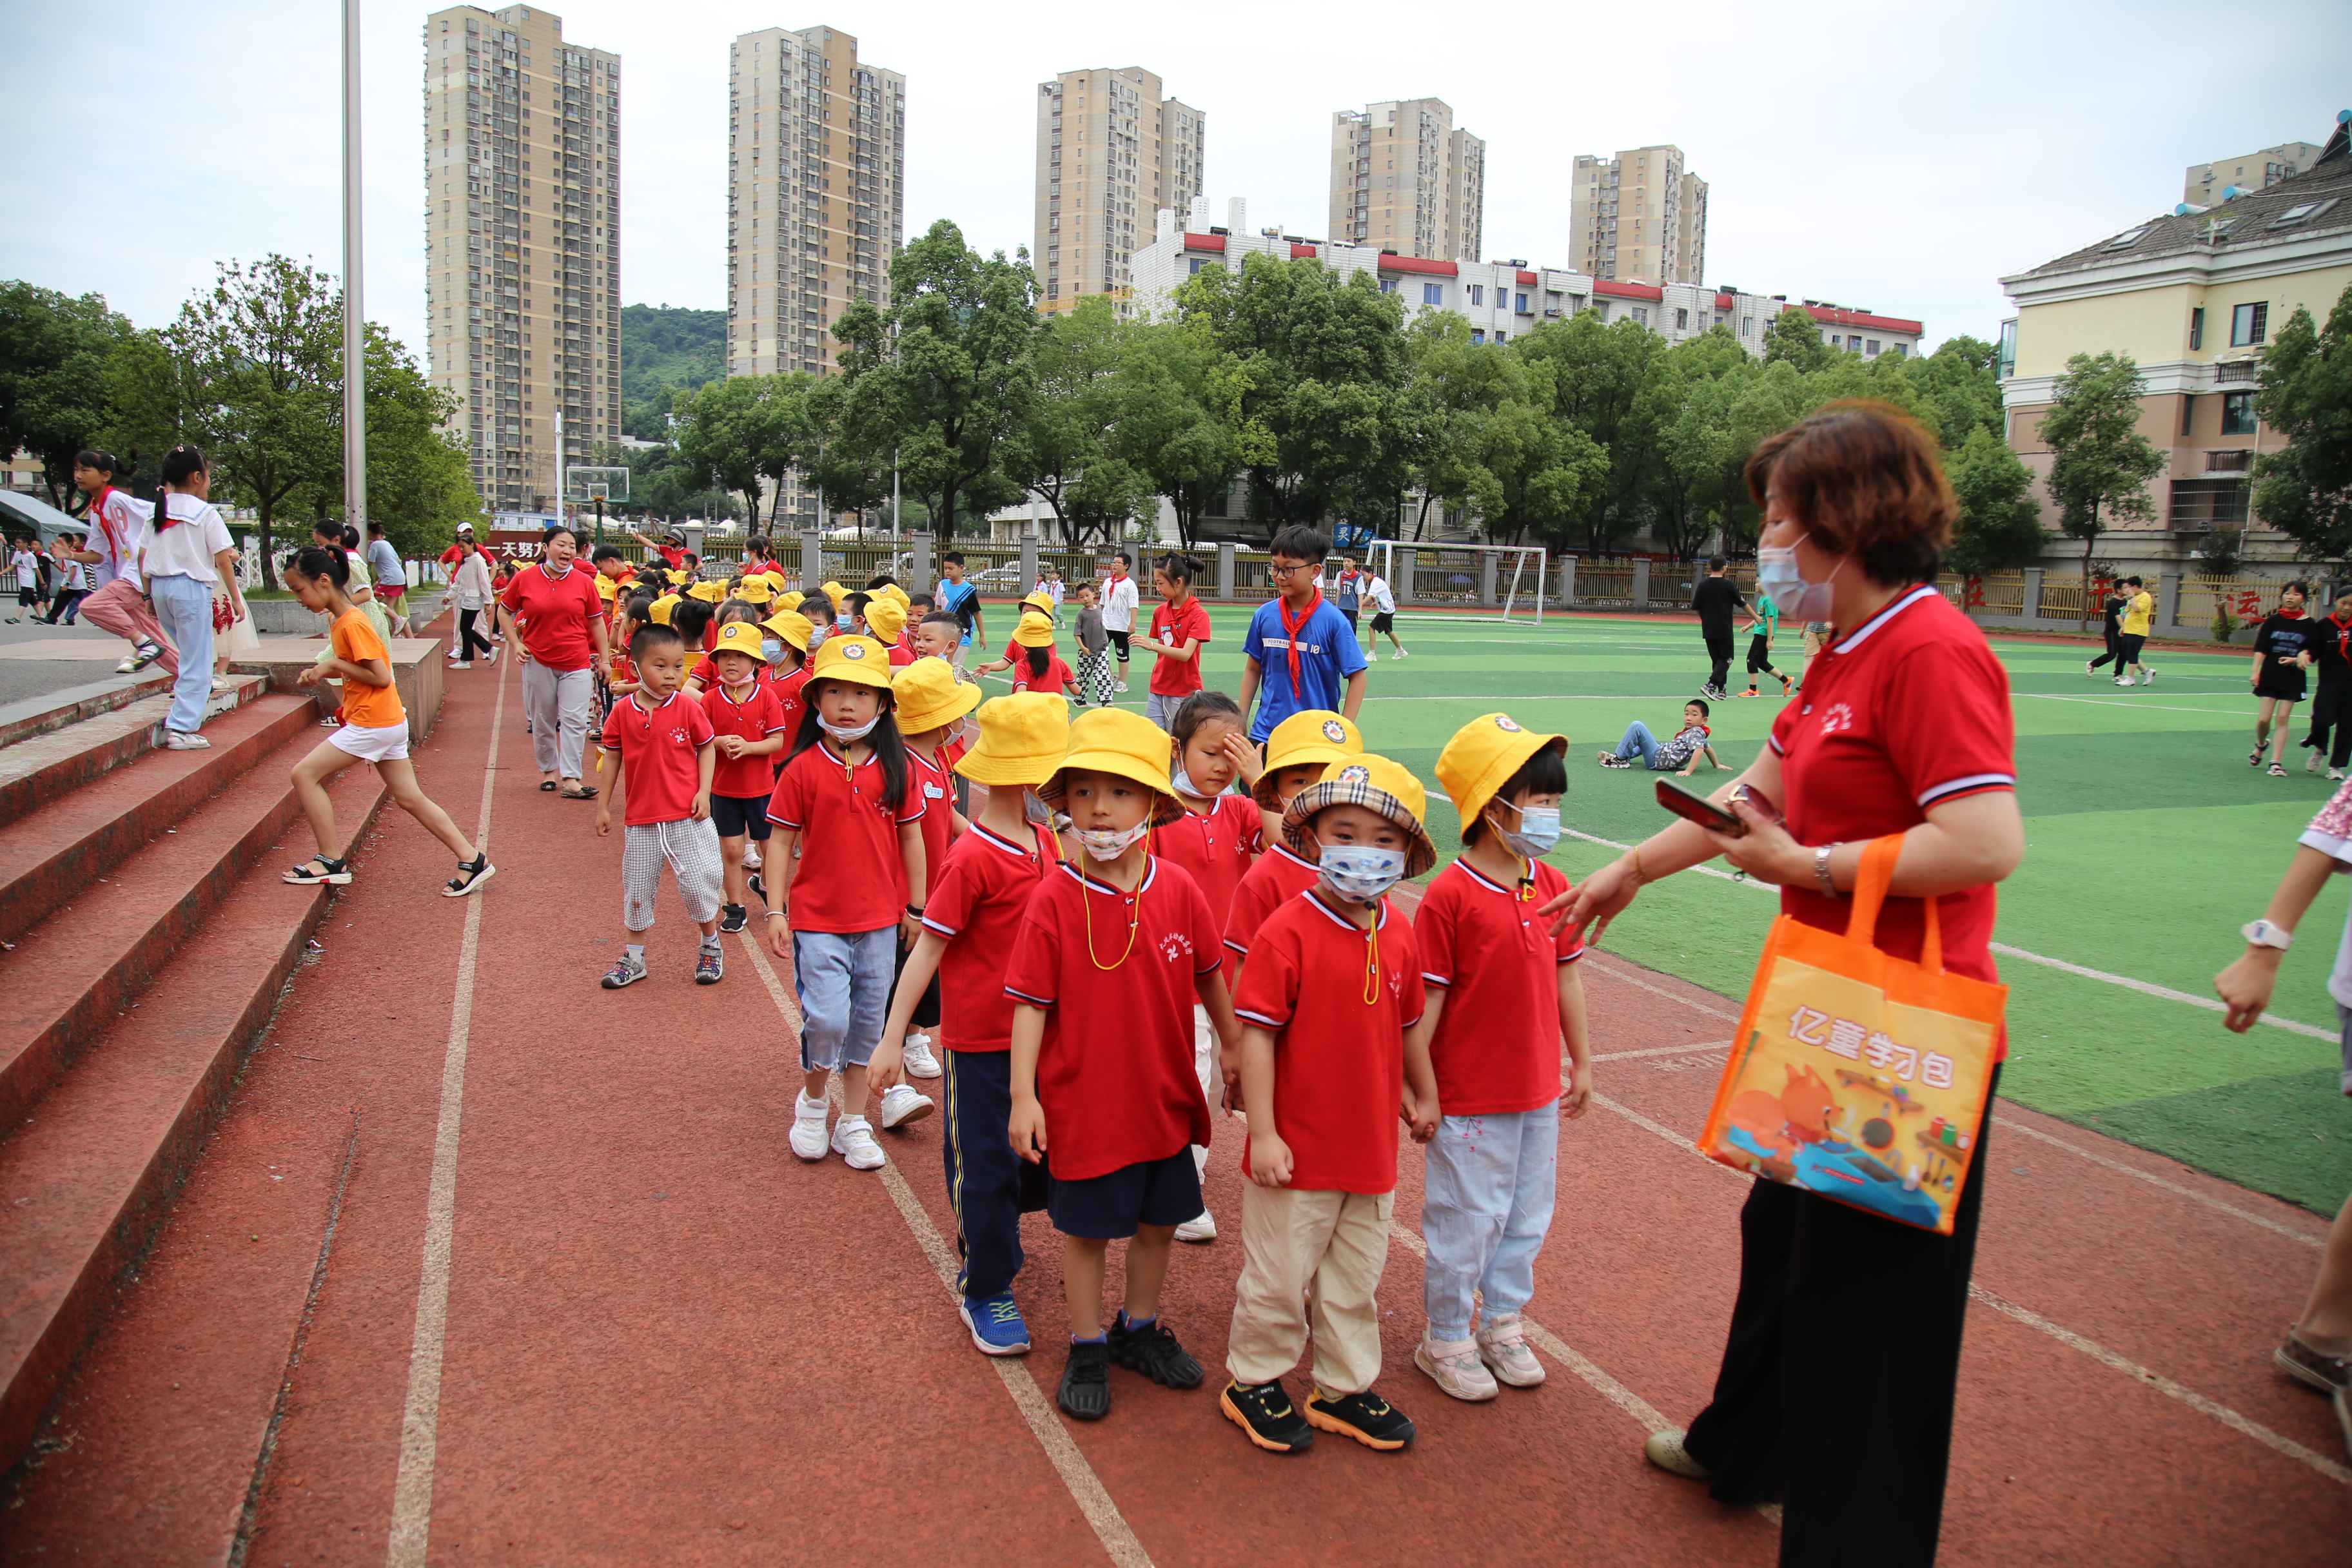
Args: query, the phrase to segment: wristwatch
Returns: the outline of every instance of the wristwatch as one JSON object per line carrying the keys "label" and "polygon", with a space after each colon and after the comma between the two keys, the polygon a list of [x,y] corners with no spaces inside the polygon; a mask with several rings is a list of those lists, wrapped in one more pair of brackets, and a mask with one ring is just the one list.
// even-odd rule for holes
{"label": "wristwatch", "polygon": [[2293,933],[2263,918],[2258,918],[2241,928],[2241,934],[2249,944],[2285,951],[2291,948],[2293,943]]}
{"label": "wristwatch", "polygon": [[1843,896],[1835,887],[1831,866],[1831,855],[1839,845],[1830,844],[1816,847],[1813,853],[1813,871],[1819,888],[1824,895],[1832,898]]}

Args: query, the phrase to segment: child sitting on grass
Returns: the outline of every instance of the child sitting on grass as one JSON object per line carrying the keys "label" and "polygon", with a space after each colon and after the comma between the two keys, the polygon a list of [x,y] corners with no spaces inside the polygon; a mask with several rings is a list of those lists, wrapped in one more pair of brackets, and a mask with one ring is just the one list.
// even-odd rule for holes
{"label": "child sitting on grass", "polygon": [[1683,777],[1693,773],[1702,755],[1720,772],[1726,768],[1710,744],[1709,707],[1704,700],[1695,699],[1685,704],[1683,728],[1668,742],[1660,743],[1641,720],[1632,721],[1615,751],[1599,752],[1599,762],[1605,767],[1632,768],[1637,759],[1651,771],[1678,771]]}

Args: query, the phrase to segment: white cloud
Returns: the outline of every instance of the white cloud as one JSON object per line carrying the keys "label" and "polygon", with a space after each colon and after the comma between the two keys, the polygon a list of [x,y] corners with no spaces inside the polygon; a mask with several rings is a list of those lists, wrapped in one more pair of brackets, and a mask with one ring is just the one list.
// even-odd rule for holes
{"label": "white cloud", "polygon": [[[1708,280],[1925,319],[1931,338],[1991,331],[2007,309],[1995,279],[2170,207],[2186,164],[2288,140],[2321,141],[2346,94],[2337,65],[2352,48],[2352,11],[2296,2],[2263,12],[2260,40],[2229,45],[2207,5],[2006,4],[1916,11],[1874,5],[1492,8],[1362,0],[1349,6],[1229,3],[1027,12],[933,1],[793,13],[724,0],[587,1],[559,6],[568,38],[624,56],[623,300],[722,306],[727,45],[740,31],[826,24],[857,36],[863,58],[908,76],[908,232],[946,216],[984,249],[1030,241],[1034,85],[1061,69],[1141,64],[1209,115],[1209,194],[1247,196],[1252,224],[1322,235],[1329,113],[1391,97],[1438,95],[1489,145],[1486,252],[1560,265],[1567,256],[1567,165],[1574,154],[1671,140],[1711,186]],[[340,42],[332,9],[238,1],[99,0],[74,7],[18,5],[3,25],[12,71],[0,124],[11,155],[0,168],[0,274],[108,298],[142,324],[159,322],[210,278],[213,260],[279,249],[340,269]],[[369,313],[422,349],[421,5],[369,1],[365,26]]]}

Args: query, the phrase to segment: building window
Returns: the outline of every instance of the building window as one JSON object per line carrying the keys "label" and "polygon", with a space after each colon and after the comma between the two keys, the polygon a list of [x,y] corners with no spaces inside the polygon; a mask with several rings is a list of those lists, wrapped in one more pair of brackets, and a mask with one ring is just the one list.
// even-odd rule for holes
{"label": "building window", "polygon": [[2221,435],[2227,436],[2257,434],[2257,422],[2253,405],[2253,394],[2250,392],[2222,393]]}
{"label": "building window", "polygon": [[2190,314],[2189,346],[2193,353],[2201,350],[2204,311],[2202,308],[2192,308]]}
{"label": "building window", "polygon": [[1443,304],[1443,285],[1425,282],[1423,286],[1423,304],[1426,306],[1434,306]]}
{"label": "building window", "polygon": [[1632,318],[1636,324],[1645,326],[1649,325],[1649,314],[1647,307],[1631,307]]}
{"label": "building window", "polygon": [[1686,308],[1675,308],[1675,330],[1679,331],[1687,330],[1688,322],[1688,312]]}
{"label": "building window", "polygon": [[1740,322],[1740,335],[1745,336],[1753,335],[1752,331],[1754,319],[1750,317],[1742,317]]}
{"label": "building window", "polygon": [[1865,340],[1864,350],[1866,357],[1875,357],[1880,353],[1882,345],[1880,340]]}
{"label": "building window", "polygon": [[1379,283],[1379,291],[1383,294],[1389,294],[1396,292],[1399,287],[1399,281],[1393,279],[1381,279]]}
{"label": "building window", "polygon": [[1468,285],[1468,303],[1475,307],[1484,307],[1484,289],[1483,285]]}
{"label": "building window", "polygon": [[2196,399],[2195,395],[2184,395],[2181,401],[2182,408],[2179,434],[2181,437],[2189,437],[2192,433],[2194,413]]}
{"label": "building window", "polygon": [[2267,316],[2267,301],[2259,301],[2236,306],[2232,312],[2231,342],[2232,346],[2260,345],[2265,342]]}
{"label": "building window", "polygon": [[1194,258],[1190,259],[1190,273],[1196,276],[1202,271],[1207,265],[1205,258]]}
{"label": "building window", "polygon": [[1516,313],[1523,314],[1529,313],[1528,296],[1523,292],[1516,295]]}
{"label": "building window", "polygon": [[1483,344],[1486,341],[1486,334],[1484,331],[1479,329],[1473,329],[1472,337],[1474,344]]}

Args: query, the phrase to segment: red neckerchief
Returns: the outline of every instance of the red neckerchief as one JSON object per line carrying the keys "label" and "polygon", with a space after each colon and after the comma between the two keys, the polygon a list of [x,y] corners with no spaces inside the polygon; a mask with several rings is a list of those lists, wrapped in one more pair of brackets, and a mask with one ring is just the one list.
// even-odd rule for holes
{"label": "red neckerchief", "polygon": [[1304,703],[1301,660],[1298,646],[1298,637],[1322,603],[1319,589],[1311,591],[1305,608],[1294,624],[1286,599],[1276,598],[1276,608],[1289,646],[1287,649],[1292,697],[1297,701]]}
{"label": "red neckerchief", "polygon": [[2328,623],[2336,628],[2339,658],[2352,663],[2352,622],[2347,622],[2339,616],[2332,615],[2328,617]]}
{"label": "red neckerchief", "polygon": [[2305,612],[2300,609],[2288,609],[2283,608],[2277,613],[2278,618],[2290,620],[2299,618],[2304,618]]}
{"label": "red neckerchief", "polygon": [[106,514],[107,505],[111,496],[117,492],[115,487],[105,485],[88,509],[88,515],[95,519],[109,545],[110,556],[119,563],[122,558],[120,542]]}

